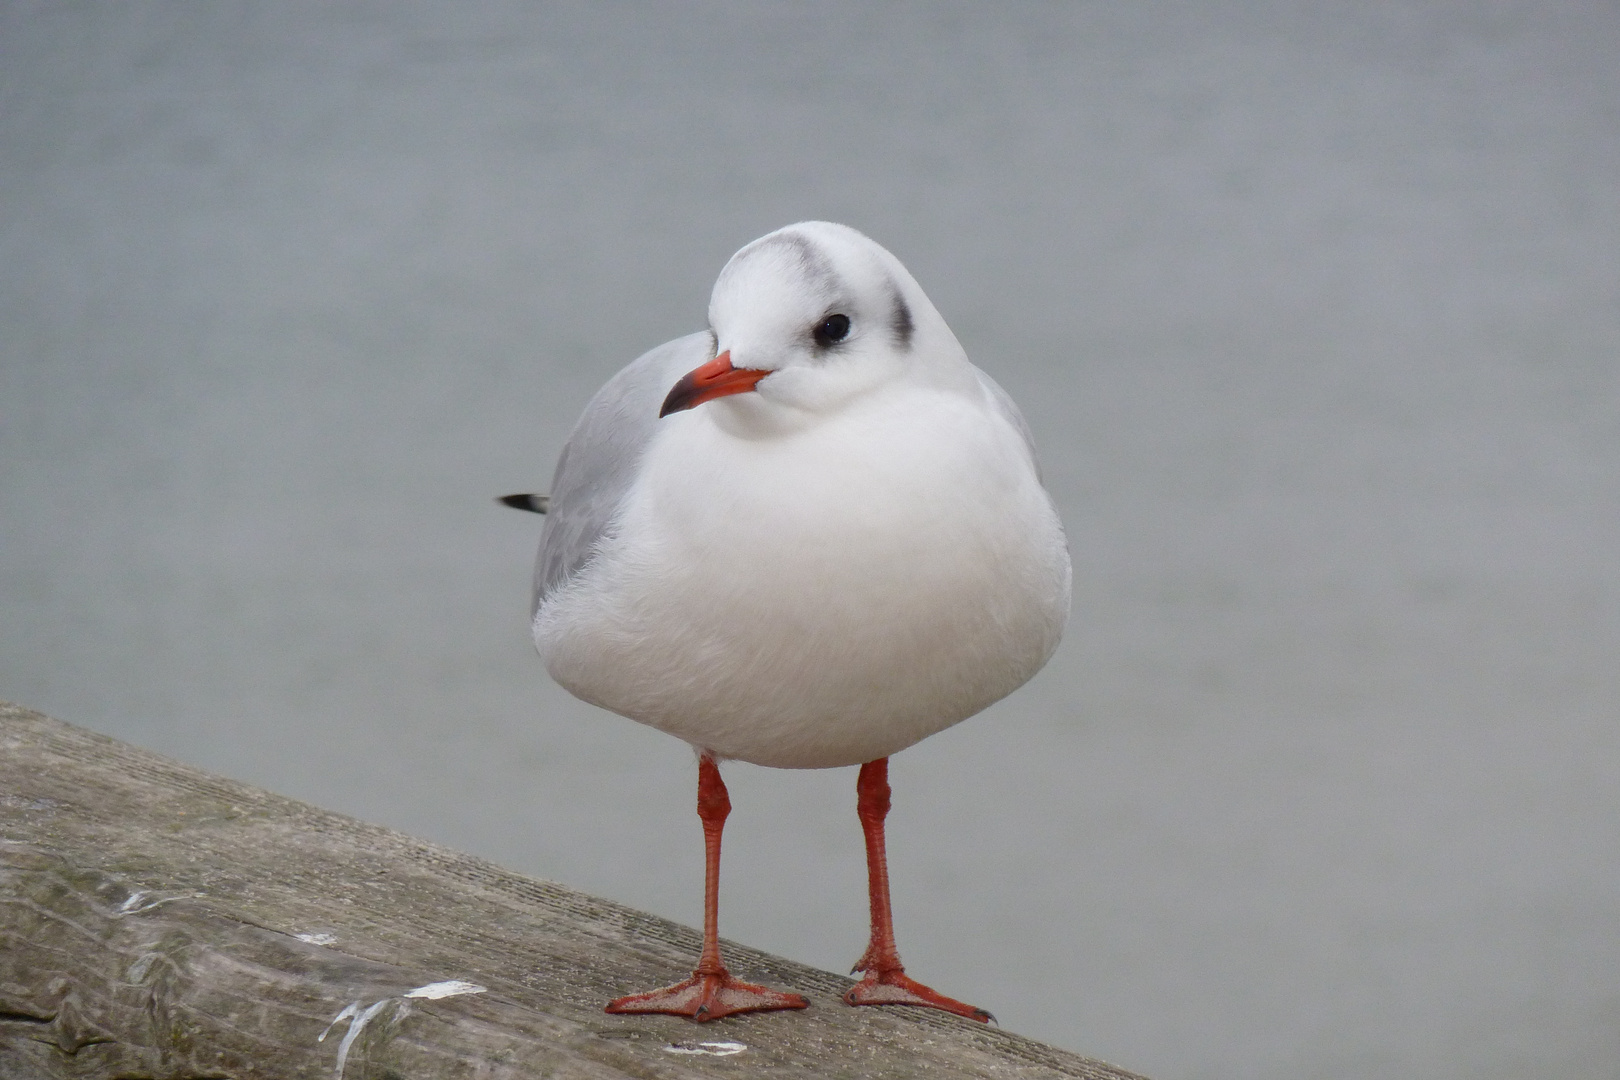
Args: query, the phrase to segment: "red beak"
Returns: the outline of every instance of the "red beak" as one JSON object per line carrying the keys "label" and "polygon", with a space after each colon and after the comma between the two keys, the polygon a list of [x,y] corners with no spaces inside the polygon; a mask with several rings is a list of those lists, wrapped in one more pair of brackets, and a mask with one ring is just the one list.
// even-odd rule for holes
{"label": "red beak", "polygon": [[659,414],[660,418],[675,412],[686,410],[716,398],[755,390],[757,383],[771,372],[757,369],[741,369],[732,367],[729,350],[719,354],[715,359],[688,373],[677,382],[664,401]]}

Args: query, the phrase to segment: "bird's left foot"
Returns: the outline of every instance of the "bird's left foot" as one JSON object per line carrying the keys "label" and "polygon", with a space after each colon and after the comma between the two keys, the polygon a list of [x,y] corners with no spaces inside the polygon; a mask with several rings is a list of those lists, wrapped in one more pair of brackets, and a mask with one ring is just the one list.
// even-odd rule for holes
{"label": "bird's left foot", "polygon": [[985,1010],[942,995],[905,975],[902,968],[883,971],[870,971],[844,995],[844,1001],[851,1006],[863,1005],[901,1004],[938,1009],[981,1022],[994,1021],[993,1015]]}

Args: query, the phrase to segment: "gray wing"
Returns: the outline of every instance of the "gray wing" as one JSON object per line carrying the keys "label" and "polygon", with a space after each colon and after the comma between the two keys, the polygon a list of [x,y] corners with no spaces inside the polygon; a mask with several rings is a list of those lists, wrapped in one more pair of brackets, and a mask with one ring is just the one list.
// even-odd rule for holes
{"label": "gray wing", "polygon": [[974,370],[980,381],[1003,417],[1008,420],[1021,436],[1035,465],[1037,480],[1041,481],[1041,471],[1031,429],[1018,407],[1009,394],[987,374],[975,366]]}
{"label": "gray wing", "polygon": [[638,473],[643,452],[654,434],[662,401],[680,376],[713,358],[713,338],[702,332],[668,342],[642,355],[607,382],[589,402],[561,454],[555,471],[535,569],[532,615],[551,592],[581,568],[591,558]]}

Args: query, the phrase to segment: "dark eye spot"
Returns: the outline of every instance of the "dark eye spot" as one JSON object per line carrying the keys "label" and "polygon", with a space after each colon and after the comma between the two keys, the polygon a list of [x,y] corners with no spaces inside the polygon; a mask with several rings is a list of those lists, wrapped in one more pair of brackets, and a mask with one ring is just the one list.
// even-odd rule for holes
{"label": "dark eye spot", "polygon": [[828,316],[817,325],[812,332],[813,337],[817,345],[824,348],[842,340],[847,336],[850,326],[850,319],[844,314],[834,314]]}

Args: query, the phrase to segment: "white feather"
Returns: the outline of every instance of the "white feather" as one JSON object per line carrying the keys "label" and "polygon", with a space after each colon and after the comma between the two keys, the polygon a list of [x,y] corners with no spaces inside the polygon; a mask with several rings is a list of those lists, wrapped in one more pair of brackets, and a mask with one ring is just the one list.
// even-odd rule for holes
{"label": "white feather", "polygon": [[[720,350],[731,350],[734,365],[772,370],[754,392],[722,398],[661,420],[639,452],[637,471],[580,569],[547,596],[534,617],[535,640],[554,678],[579,697],[668,732],[718,756],[789,768],[842,767],[883,757],[970,716],[1022,685],[1045,663],[1058,643],[1069,608],[1070,570],[1061,524],[1038,478],[1026,428],[1004,394],[972,367],[932,305],[890,254],[852,230],[820,223],[781,231],[807,240],[820,261],[807,269],[789,257],[759,257],[760,241],[739,253],[720,278],[711,312]],[[853,317],[849,342],[819,356],[806,331],[830,304]],[[903,345],[889,322],[896,294],[909,306],[915,332]]]}

